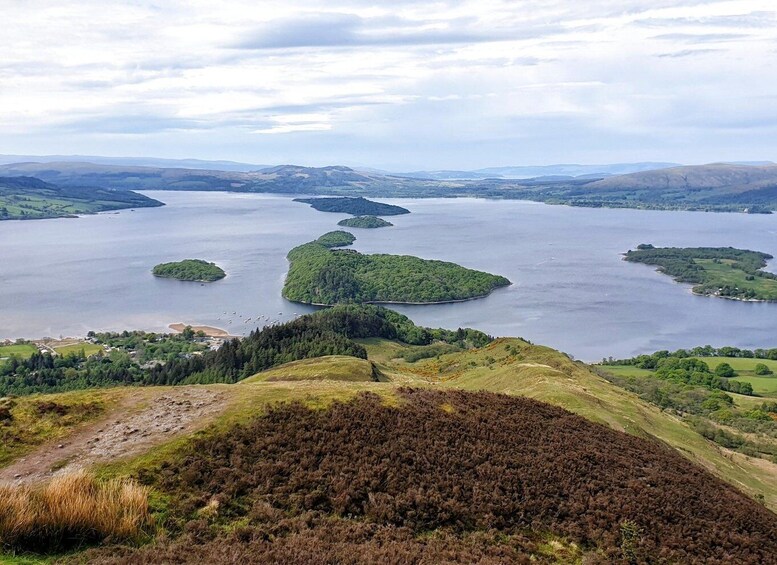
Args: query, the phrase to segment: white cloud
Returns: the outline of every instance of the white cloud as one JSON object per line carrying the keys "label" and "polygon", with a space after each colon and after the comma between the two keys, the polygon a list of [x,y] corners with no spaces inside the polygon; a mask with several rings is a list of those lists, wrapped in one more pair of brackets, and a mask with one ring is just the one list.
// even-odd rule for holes
{"label": "white cloud", "polygon": [[8,0],[4,8],[4,32],[0,40],[0,153],[106,153],[320,164],[343,163],[393,167],[399,169],[471,167],[505,164],[639,160],[708,161],[721,159],[772,158],[777,152],[777,121],[772,107],[777,91],[774,65],[777,19],[771,0],[600,0],[591,4],[564,0],[483,0],[365,3],[354,0],[251,1],[247,0],[153,2]]}

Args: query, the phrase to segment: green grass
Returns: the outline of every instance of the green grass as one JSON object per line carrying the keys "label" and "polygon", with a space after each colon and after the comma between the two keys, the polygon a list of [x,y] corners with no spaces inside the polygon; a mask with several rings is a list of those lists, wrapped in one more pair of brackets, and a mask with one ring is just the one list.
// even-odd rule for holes
{"label": "green grass", "polygon": [[53,348],[60,355],[64,356],[70,353],[78,353],[83,350],[84,354],[88,357],[96,354],[105,350],[101,345],[85,342],[58,347]]}
{"label": "green grass", "polygon": [[0,564],[5,565],[42,565],[52,563],[60,556],[45,556],[23,555],[18,555],[0,552]]}
{"label": "green grass", "polygon": [[373,366],[371,362],[366,360],[348,356],[335,355],[311,359],[305,359],[288,363],[259,373],[240,382],[240,386],[259,382],[327,380],[355,382],[373,382]]}
{"label": "green grass", "polygon": [[777,280],[768,278],[756,277],[752,280],[746,280],[748,273],[741,269],[732,267],[733,261],[728,260],[724,260],[719,263],[715,263],[709,259],[696,259],[695,262],[705,268],[709,278],[709,282],[705,284],[713,284],[722,287],[726,285],[744,290],[753,290],[756,294],[758,300],[777,300]]}
{"label": "green grass", "polygon": [[14,355],[25,359],[29,357],[39,349],[37,347],[31,344],[13,344],[15,345],[0,346],[0,359]]}
{"label": "green grass", "polygon": [[731,379],[742,382],[747,382],[751,384],[755,393],[764,397],[777,397],[777,375],[770,376],[741,376]]}
{"label": "green grass", "polygon": [[[0,467],[6,466],[15,459],[22,456],[41,444],[65,436],[76,425],[98,418],[117,403],[118,399],[132,391],[128,388],[89,390],[54,394],[34,395],[10,399],[10,408],[12,419],[0,424]],[[42,411],[38,408],[43,403],[53,403],[65,407],[63,415],[51,410]]]}
{"label": "green grass", "polygon": [[699,359],[704,362],[713,370],[721,363],[728,363],[736,372],[748,372],[752,373],[756,364],[764,364],[777,374],[777,361],[752,358],[713,357],[699,357]]}
{"label": "green grass", "polygon": [[[713,370],[721,363],[728,363],[739,374],[733,380],[743,382],[747,382],[751,384],[755,393],[764,397],[777,396],[777,361],[752,358],[705,357],[698,358],[703,361]],[[776,374],[765,376],[759,376],[754,374],[754,369],[756,364],[765,364]]]}

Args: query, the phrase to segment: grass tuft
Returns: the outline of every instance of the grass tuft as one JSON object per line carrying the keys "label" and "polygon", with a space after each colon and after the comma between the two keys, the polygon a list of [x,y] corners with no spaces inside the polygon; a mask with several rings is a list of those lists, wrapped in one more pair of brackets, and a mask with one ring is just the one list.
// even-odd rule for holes
{"label": "grass tuft", "polygon": [[106,481],[99,481],[83,469],[57,476],[44,485],[0,485],[0,546],[13,550],[44,552],[64,550],[86,543],[108,540],[115,541],[138,541],[151,523],[148,501],[148,489],[130,480],[117,478]]}

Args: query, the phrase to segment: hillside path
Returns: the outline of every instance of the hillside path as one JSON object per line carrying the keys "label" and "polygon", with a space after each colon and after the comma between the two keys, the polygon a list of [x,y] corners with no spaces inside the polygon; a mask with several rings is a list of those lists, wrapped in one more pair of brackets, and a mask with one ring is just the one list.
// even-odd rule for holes
{"label": "hillside path", "polygon": [[0,470],[0,483],[34,483],[42,481],[58,473],[89,466],[95,463],[106,463],[145,452],[152,446],[165,443],[177,436],[193,432],[209,422],[228,405],[228,395],[223,391],[216,391],[198,387],[180,387],[161,390],[143,389],[136,394],[130,394],[103,418],[74,430],[72,434],[38,447],[33,451]]}

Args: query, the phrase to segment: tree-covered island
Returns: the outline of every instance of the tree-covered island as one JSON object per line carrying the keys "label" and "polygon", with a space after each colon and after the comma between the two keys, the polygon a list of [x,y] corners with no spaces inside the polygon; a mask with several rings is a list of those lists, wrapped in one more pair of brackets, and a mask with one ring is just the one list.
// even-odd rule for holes
{"label": "tree-covered island", "polygon": [[357,216],[369,215],[374,216],[390,216],[407,214],[411,212],[403,207],[373,201],[360,197],[326,197],[324,198],[298,198],[293,200],[296,202],[307,203],[316,210],[327,212],[345,213]]}
{"label": "tree-covered island", "polygon": [[393,224],[381,218],[371,215],[367,215],[365,216],[358,216],[351,218],[347,218],[339,221],[337,225],[345,227],[354,228],[372,229],[393,226]]}
{"label": "tree-covered island", "polygon": [[198,259],[187,259],[182,261],[157,264],[152,271],[153,275],[162,278],[171,278],[183,281],[206,282],[211,282],[219,280],[225,277],[226,273],[214,263]]}
{"label": "tree-covered island", "polygon": [[670,248],[657,248],[649,244],[640,244],[637,249],[628,251],[623,258],[627,261],[657,266],[659,272],[672,276],[676,281],[695,285],[692,290],[695,294],[750,301],[777,301],[777,275],[762,270],[768,260],[774,258],[767,253],[726,247]]}
{"label": "tree-covered island", "polygon": [[331,240],[336,237],[340,238],[340,246],[351,243],[346,236],[332,234],[347,234],[347,232],[330,232],[318,240],[293,248],[288,255],[290,266],[283,290],[283,296],[292,301],[311,304],[330,305],[341,303],[426,303],[451,302],[483,297],[495,289],[512,284],[504,277],[466,268],[453,263],[435,260],[427,260],[416,257],[384,254],[363,255],[353,250],[334,249]]}

